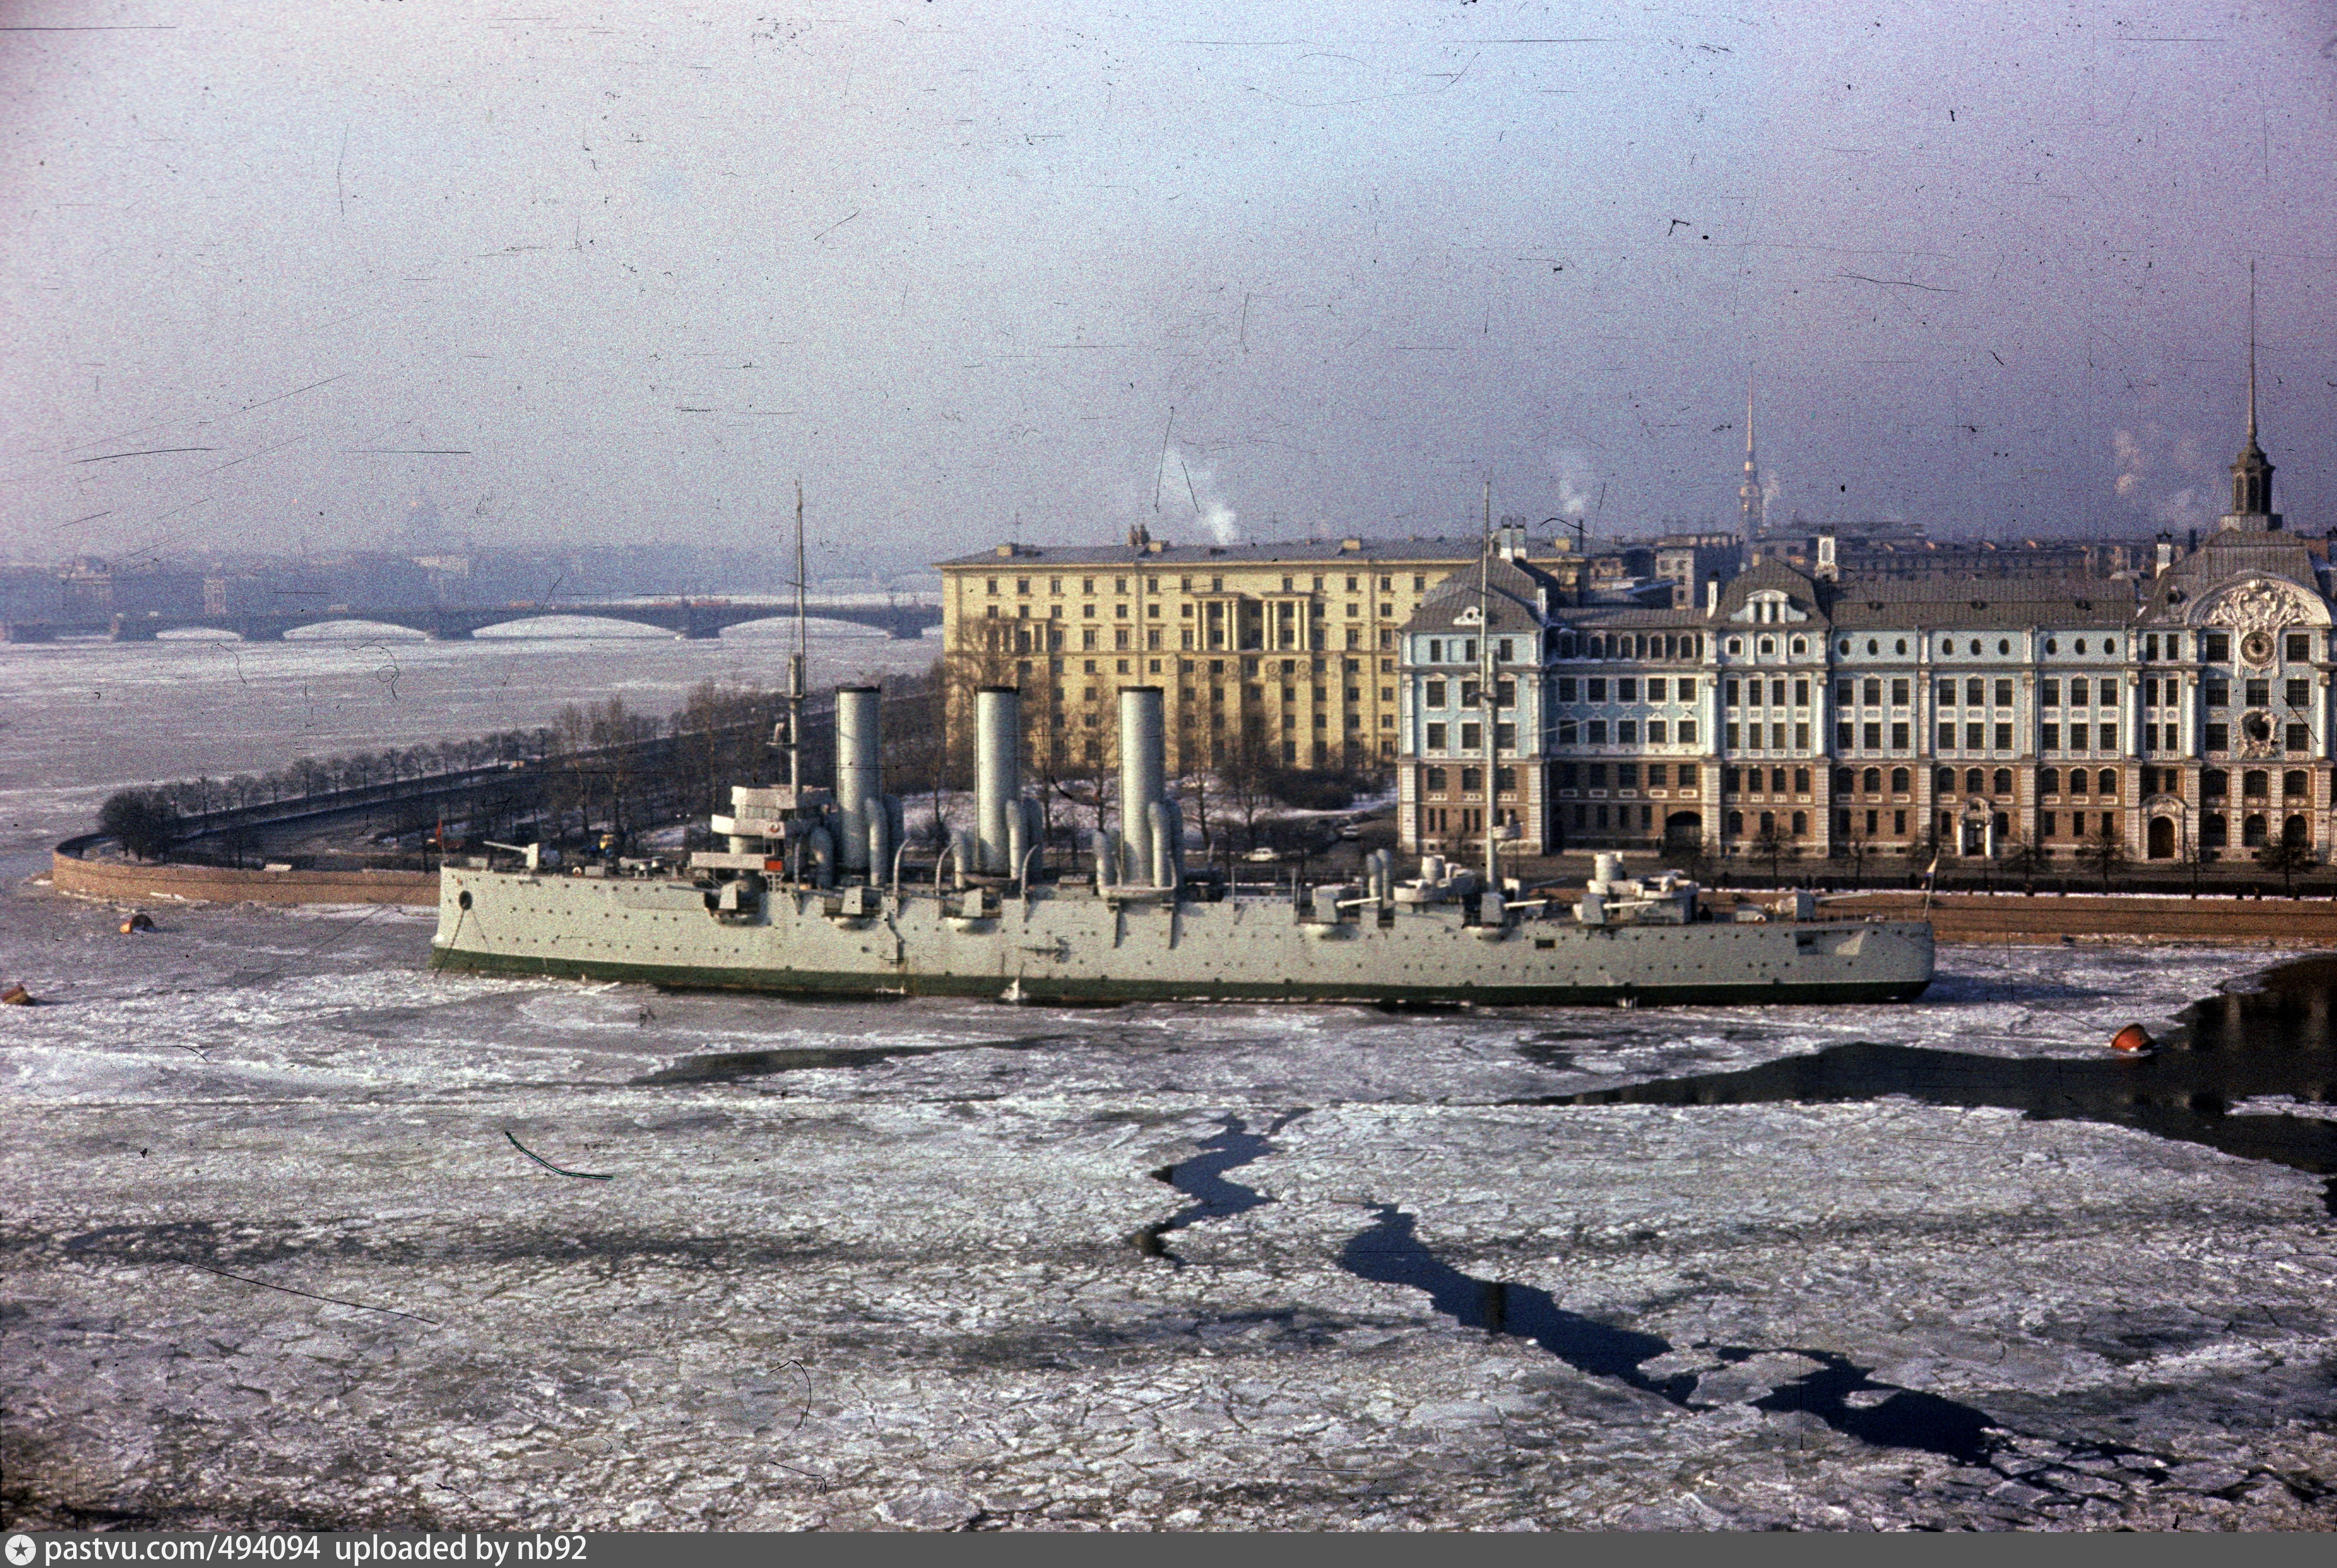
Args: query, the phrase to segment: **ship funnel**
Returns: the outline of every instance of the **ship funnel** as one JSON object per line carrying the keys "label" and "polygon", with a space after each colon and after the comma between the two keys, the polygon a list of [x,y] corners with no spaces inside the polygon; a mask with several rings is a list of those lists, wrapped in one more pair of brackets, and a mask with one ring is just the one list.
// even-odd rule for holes
{"label": "ship funnel", "polygon": [[1020,725],[1020,690],[1010,687],[987,687],[978,690],[975,699],[977,865],[971,868],[983,874],[1006,876],[1015,873],[1011,838],[1012,818],[1021,812]]}
{"label": "ship funnel", "polygon": [[836,691],[836,802],[839,826],[837,837],[839,864],[848,871],[870,871],[870,823],[884,821],[879,762],[881,693],[875,686],[841,686]]}
{"label": "ship funnel", "polygon": [[1158,837],[1152,806],[1164,799],[1163,692],[1159,687],[1122,687],[1120,695],[1120,813],[1121,830],[1134,877],[1158,882],[1155,841]]}

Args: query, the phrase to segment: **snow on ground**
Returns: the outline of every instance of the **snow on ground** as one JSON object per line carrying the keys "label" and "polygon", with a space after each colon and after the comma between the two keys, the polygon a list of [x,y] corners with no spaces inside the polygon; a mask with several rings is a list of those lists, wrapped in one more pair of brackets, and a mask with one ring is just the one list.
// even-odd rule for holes
{"label": "snow on ground", "polygon": [[[1418,1016],[1315,1008],[1016,1009],[980,1004],[821,1004],[427,974],[426,916],[172,908],[152,937],[119,937],[106,908],[23,891],[0,924],[0,966],[51,1004],[0,1013],[0,1238],[12,1289],[0,1330],[0,1448],[9,1523],[628,1527],[901,1526],[2285,1526],[2337,1524],[2328,1365],[2337,1233],[2315,1179],[2118,1128],[1908,1103],[1538,1108],[1501,1102],[1721,1070],[1862,1038],[2001,1054],[2091,1054],[2123,1022],[2156,1025],[2255,964],[2234,952],[1948,948],[1933,995],[1902,1008],[1497,1011]],[[1235,1125],[1265,1139],[1221,1172],[1263,1201],[1200,1212],[1155,1175]],[[1892,1411],[1986,1423],[1978,1445],[1892,1439]],[[1423,1284],[1387,1277],[1395,1242],[1414,1243]]]}

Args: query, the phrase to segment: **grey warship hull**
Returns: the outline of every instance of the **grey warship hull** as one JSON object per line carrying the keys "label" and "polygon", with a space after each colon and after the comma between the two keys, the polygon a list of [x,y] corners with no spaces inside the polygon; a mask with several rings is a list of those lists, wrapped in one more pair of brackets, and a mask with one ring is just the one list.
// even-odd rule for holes
{"label": "grey warship hull", "polygon": [[833,889],[775,886],[748,910],[721,909],[707,887],[675,877],[601,877],[450,867],[445,872],[433,968],[842,998],[954,995],[1050,1003],[1266,1001],[1393,1004],[1713,1004],[1893,1002],[1916,998],[1932,978],[1932,929],[1922,922],[1789,920],[1589,926],[1511,910],[1488,925],[1459,903],[1364,905],[1323,919],[1315,907],[1269,896],[1205,899],[1045,885],[983,903],[979,895],[870,889],[849,901]]}

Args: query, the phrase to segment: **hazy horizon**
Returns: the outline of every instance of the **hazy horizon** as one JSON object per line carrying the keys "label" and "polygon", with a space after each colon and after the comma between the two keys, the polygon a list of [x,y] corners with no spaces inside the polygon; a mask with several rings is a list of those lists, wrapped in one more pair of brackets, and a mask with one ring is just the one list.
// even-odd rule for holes
{"label": "hazy horizon", "polygon": [[1472,527],[1484,481],[1501,514],[1594,513],[1608,533],[1736,517],[1749,376],[1774,516],[1920,522],[1938,535],[2139,534],[2211,520],[2244,420],[2249,260],[2258,262],[2262,436],[2292,529],[2337,526],[2337,227],[2325,170],[2337,163],[2337,22],[2297,5],[2233,15],[2078,4],[2046,18],[1934,4],[1863,16],[1813,5],[1754,15],[1523,4],[1126,6],[1108,15],[936,0],[788,20],[735,6],[505,10],[444,3],[308,15],[216,0],[15,0],[1,24],[12,233],[2,554],[28,559],[397,547],[425,495],[449,535],[513,546],[671,542],[763,549],[791,517],[800,473],[816,551],[834,572],[901,571],[1007,539],[1105,544],[1139,522],[1173,539],[1429,534]]}

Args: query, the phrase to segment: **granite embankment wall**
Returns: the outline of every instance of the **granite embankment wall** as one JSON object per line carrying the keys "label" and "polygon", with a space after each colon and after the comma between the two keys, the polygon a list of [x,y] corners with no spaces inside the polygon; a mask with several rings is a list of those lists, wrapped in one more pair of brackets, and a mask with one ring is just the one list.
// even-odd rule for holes
{"label": "granite embankment wall", "polygon": [[78,852],[93,839],[74,839],[59,846],[53,853],[52,886],[58,891],[134,904],[171,899],[203,902],[279,904],[394,904],[429,906],[439,902],[439,877],[435,872],[361,871],[272,871],[85,858]]}

